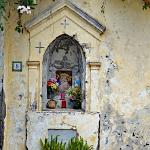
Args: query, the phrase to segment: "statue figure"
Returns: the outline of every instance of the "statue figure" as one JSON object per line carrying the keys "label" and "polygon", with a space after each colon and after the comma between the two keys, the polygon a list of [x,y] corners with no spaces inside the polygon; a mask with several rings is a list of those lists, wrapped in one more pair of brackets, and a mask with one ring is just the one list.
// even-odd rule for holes
{"label": "statue figure", "polygon": [[81,82],[78,76],[77,75],[75,76],[74,85],[76,87],[80,87],[81,86]]}

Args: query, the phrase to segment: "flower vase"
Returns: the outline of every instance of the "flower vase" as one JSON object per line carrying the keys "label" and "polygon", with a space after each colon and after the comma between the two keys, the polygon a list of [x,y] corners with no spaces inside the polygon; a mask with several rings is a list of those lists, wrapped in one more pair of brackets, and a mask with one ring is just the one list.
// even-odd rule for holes
{"label": "flower vase", "polygon": [[73,106],[73,109],[81,109],[81,102],[77,103],[79,102],[75,102]]}
{"label": "flower vase", "polygon": [[55,95],[55,94],[50,87],[48,90],[48,99],[49,99],[46,106],[48,107],[46,108],[55,109],[56,107],[56,103],[54,99]]}
{"label": "flower vase", "polygon": [[81,102],[78,102],[74,100],[70,99],[71,105],[72,108],[75,109],[81,109]]}
{"label": "flower vase", "polygon": [[47,104],[47,108],[54,109],[56,108],[56,101],[52,99],[48,100]]}

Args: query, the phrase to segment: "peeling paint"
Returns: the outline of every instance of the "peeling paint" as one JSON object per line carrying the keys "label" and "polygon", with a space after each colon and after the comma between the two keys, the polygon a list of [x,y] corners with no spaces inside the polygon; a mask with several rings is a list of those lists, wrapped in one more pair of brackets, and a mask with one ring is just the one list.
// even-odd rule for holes
{"label": "peeling paint", "polygon": [[[104,117],[102,130],[103,134],[107,132],[107,136],[105,137],[105,145],[111,145],[112,148],[118,150],[149,150],[150,148],[150,140],[149,142],[150,136],[150,129],[146,128],[146,130],[142,127],[145,127],[150,126],[149,122],[145,121],[145,122],[142,121],[146,114],[148,115],[150,110],[150,107],[147,107],[146,112],[144,109],[140,110],[139,111],[134,113],[132,117],[128,118],[125,119],[123,115],[121,115],[116,111],[113,109],[112,108],[113,112],[108,111],[108,107],[110,107],[110,103],[107,108],[104,110],[106,111]],[[112,136],[109,140],[110,135],[112,135]],[[108,116],[109,114],[109,118]],[[112,122],[113,120],[113,124]]]}

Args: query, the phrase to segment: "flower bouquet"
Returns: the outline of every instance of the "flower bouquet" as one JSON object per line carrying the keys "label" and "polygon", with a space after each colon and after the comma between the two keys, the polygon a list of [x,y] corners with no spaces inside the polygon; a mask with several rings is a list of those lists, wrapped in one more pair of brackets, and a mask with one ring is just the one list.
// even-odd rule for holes
{"label": "flower bouquet", "polygon": [[82,96],[81,92],[81,88],[79,87],[70,87],[67,91],[67,95],[68,95],[71,102],[72,102],[74,110],[75,109],[81,109]]}
{"label": "flower bouquet", "polygon": [[53,78],[51,78],[51,79],[47,81],[47,98],[50,99],[47,104],[47,107],[53,109],[56,107],[56,103],[54,99],[54,98],[58,92],[58,88],[59,84],[57,81],[57,79]]}
{"label": "flower bouquet", "polygon": [[58,89],[59,83],[58,85],[57,79],[53,78],[51,78],[51,79],[47,81],[47,93],[50,94],[51,97],[49,98],[53,98],[55,95],[56,94],[58,93]]}

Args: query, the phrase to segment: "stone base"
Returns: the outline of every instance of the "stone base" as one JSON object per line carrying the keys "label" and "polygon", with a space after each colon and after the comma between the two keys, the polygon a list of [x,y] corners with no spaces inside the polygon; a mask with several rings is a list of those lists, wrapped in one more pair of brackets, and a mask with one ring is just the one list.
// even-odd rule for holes
{"label": "stone base", "polygon": [[57,109],[54,113],[54,111],[46,112],[28,112],[27,117],[27,146],[28,150],[40,150],[40,139],[48,138],[48,130],[51,129],[74,129],[76,130],[78,135],[82,137],[87,141],[89,145],[93,145],[94,149],[97,149],[99,141],[99,125],[100,115],[99,113],[81,112],[61,111],[57,111]]}

